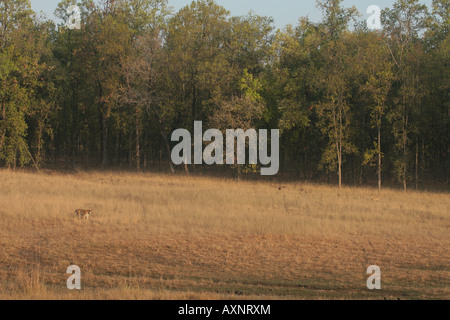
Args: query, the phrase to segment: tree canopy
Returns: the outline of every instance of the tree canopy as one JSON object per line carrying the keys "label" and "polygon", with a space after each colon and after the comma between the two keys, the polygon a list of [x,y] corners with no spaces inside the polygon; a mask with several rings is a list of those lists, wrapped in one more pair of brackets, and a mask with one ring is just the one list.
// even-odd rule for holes
{"label": "tree canopy", "polygon": [[[221,130],[228,128],[281,129],[281,176],[297,179],[312,179],[345,184],[377,183],[381,190],[382,182],[397,183],[406,190],[411,183],[417,188],[425,181],[439,181],[449,186],[449,130],[450,122],[449,87],[449,0],[434,0],[430,9],[416,0],[397,0],[392,7],[382,11],[382,30],[369,31],[354,8],[345,8],[341,0],[321,0],[316,3],[323,13],[322,21],[315,23],[301,16],[297,25],[275,30],[272,18],[249,13],[244,16],[235,16],[212,0],[198,0],[174,13],[167,0],[145,0],[61,1],[54,12],[64,22],[59,25],[41,18],[32,11],[29,0],[3,0],[0,5],[0,166],[12,168],[22,166],[75,168],[84,166],[105,167],[127,167],[138,170],[169,164],[175,170],[170,161],[170,133],[179,128],[193,130],[194,120]],[[78,4],[81,14],[81,29],[67,29],[64,24],[68,21],[67,7]]]}

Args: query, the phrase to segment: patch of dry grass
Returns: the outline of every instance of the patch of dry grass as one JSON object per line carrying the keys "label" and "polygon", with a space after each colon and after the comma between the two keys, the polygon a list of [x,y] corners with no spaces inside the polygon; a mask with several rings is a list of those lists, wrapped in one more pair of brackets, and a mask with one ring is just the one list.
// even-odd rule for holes
{"label": "patch of dry grass", "polygon": [[[332,187],[295,183],[282,185],[266,182],[234,182],[220,179],[146,174],[115,173],[41,174],[0,171],[0,298],[7,299],[325,299],[374,299],[391,298],[412,299],[449,298],[450,267],[449,260],[450,195],[445,193],[400,192],[387,190],[378,194],[374,189],[354,188],[339,189]],[[83,289],[77,293],[65,289],[66,269],[71,263],[81,267]],[[374,263],[382,269],[382,291],[371,292],[366,287],[366,268]],[[69,215],[77,208],[92,209],[95,215],[88,222],[74,219]]]}

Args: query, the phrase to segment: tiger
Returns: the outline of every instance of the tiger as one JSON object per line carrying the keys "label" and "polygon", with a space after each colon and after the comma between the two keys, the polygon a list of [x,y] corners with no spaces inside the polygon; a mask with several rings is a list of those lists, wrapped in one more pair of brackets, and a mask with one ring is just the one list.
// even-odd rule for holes
{"label": "tiger", "polygon": [[80,217],[78,218],[88,220],[90,216],[92,216],[93,213],[92,210],[77,209],[74,213],[73,212],[74,217]]}

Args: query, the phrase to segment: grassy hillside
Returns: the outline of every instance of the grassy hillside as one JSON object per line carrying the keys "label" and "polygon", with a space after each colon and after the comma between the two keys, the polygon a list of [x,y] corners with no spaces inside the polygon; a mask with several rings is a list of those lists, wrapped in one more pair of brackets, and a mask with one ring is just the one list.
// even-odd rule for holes
{"label": "grassy hillside", "polygon": [[[264,182],[236,182],[222,179],[122,173],[36,174],[0,170],[0,299],[190,299],[338,299],[438,299],[450,297],[450,195],[445,193],[402,192],[387,190],[379,194],[375,189],[337,188],[303,183],[279,184]],[[82,270],[82,291],[69,291],[66,287],[66,268],[74,263]],[[366,268],[371,265],[381,266],[382,290],[371,291],[366,288]],[[92,209],[95,213],[91,220],[85,221],[72,218],[71,213],[77,208]]]}

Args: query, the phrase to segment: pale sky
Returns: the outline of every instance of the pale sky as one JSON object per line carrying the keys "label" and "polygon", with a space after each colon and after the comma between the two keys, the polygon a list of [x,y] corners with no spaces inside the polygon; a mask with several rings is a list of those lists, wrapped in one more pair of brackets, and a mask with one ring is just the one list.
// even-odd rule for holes
{"label": "pale sky", "polygon": [[[319,21],[321,17],[321,12],[316,6],[316,0],[215,0],[218,4],[226,8],[233,15],[237,16],[246,14],[251,10],[260,15],[273,17],[276,28],[283,28],[288,24],[296,25],[300,17],[308,16],[313,21]],[[393,6],[394,0],[345,0],[342,4],[346,7],[356,6],[362,15],[362,19],[366,19],[370,16],[365,12],[370,5],[377,5],[382,9]],[[60,0],[31,0],[33,9],[38,12],[43,11],[50,19],[55,19],[53,14]],[[191,3],[193,0],[169,0],[169,5],[173,7],[177,10]],[[421,0],[421,2],[431,7],[432,0]]]}

